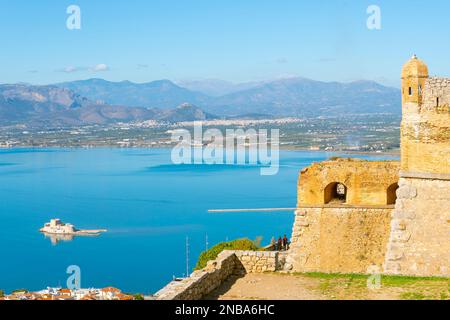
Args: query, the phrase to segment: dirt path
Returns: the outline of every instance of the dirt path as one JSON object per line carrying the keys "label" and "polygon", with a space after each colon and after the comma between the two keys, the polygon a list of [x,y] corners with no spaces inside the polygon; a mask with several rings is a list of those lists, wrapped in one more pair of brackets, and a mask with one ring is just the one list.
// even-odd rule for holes
{"label": "dirt path", "polygon": [[350,276],[338,275],[334,277],[329,275],[316,276],[306,275],[292,275],[271,273],[269,274],[248,274],[243,277],[232,277],[218,289],[205,299],[210,300],[315,300],[328,300],[337,299],[341,300],[354,299],[374,300],[423,299],[450,299],[450,281],[446,279],[437,279],[427,280],[421,279],[415,280],[386,278],[380,289],[368,289],[366,276]]}

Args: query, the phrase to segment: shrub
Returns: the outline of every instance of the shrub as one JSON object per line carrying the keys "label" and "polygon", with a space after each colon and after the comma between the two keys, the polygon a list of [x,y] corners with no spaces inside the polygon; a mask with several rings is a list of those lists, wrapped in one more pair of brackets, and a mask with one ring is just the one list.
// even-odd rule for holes
{"label": "shrub", "polygon": [[26,289],[19,289],[15,290],[12,292],[13,294],[24,293],[28,293],[30,292]]}
{"label": "shrub", "polygon": [[139,301],[144,300],[144,296],[141,294],[134,294],[133,296],[135,300],[141,300]]}
{"label": "shrub", "polygon": [[0,298],[4,297],[5,295],[3,290],[0,290]]}
{"label": "shrub", "polygon": [[257,246],[254,242],[248,239],[239,239],[233,241],[220,243],[206,251],[202,252],[200,256],[196,265],[195,270],[200,270],[206,267],[208,261],[215,260],[220,253],[225,250],[245,250],[254,251],[259,250]]}

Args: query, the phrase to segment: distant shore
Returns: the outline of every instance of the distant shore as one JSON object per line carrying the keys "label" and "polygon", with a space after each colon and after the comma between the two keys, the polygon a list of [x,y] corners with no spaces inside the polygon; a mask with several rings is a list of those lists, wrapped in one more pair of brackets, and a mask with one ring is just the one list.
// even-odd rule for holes
{"label": "distant shore", "polygon": [[[17,149],[126,149],[170,149],[173,147],[167,145],[149,146],[135,146],[123,147],[115,145],[107,145],[85,146],[66,146],[63,145],[59,146],[20,146],[8,147],[0,146],[0,150]],[[311,149],[302,147],[290,146],[280,146],[279,149],[283,151],[292,151],[315,152],[319,153],[342,154],[369,155],[372,156],[400,156],[400,150],[378,151],[366,151],[344,150],[323,150]]]}

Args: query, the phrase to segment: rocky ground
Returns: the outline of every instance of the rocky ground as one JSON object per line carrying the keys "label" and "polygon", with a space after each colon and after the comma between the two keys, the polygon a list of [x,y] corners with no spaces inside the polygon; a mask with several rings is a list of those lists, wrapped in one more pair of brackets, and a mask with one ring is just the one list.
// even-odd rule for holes
{"label": "rocky ground", "polygon": [[269,273],[265,274],[248,274],[243,277],[232,277],[218,289],[205,299],[212,300],[309,300],[422,300],[426,299],[439,300],[450,300],[450,279],[430,278],[394,277],[381,276],[381,285],[378,289],[374,288],[370,289],[367,284],[368,276],[360,275],[299,274],[292,275],[276,273]]}

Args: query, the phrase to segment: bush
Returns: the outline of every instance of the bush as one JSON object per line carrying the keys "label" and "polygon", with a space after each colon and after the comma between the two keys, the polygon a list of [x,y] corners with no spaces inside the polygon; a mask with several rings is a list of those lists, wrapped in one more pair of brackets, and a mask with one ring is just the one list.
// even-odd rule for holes
{"label": "bush", "polygon": [[28,293],[30,292],[26,289],[19,289],[15,290],[12,292],[13,294],[22,293]]}
{"label": "bush", "polygon": [[144,300],[144,296],[141,294],[134,294],[133,296],[135,301],[136,300],[140,300],[138,301]]}
{"label": "bush", "polygon": [[220,253],[225,250],[244,250],[255,251],[259,249],[255,242],[248,239],[239,239],[233,241],[220,243],[209,249],[208,251],[202,252],[200,256],[196,265],[195,270],[200,270],[206,267],[208,261],[215,260]]}

